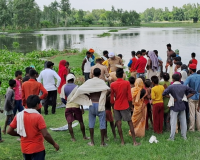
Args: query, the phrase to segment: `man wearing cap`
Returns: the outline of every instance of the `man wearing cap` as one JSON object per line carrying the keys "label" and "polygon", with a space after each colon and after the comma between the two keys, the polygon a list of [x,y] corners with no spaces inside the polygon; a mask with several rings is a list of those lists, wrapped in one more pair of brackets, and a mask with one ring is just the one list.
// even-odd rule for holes
{"label": "man wearing cap", "polygon": [[[80,125],[80,128],[83,135],[83,139],[87,140],[88,138],[86,137],[85,130],[85,126],[84,126],[82,114],[84,114],[83,106],[82,105],[80,110],[80,105],[75,103],[70,103],[68,102],[66,105],[66,107],[65,116],[68,123],[69,133],[70,131],[71,139],[72,141],[76,141],[74,135],[73,129],[72,126],[72,122],[75,120],[79,121]],[[64,90],[65,96],[66,96],[68,101],[69,101],[73,94],[77,89],[78,87],[75,83],[74,85],[75,77],[73,74],[68,74],[66,78],[66,79],[68,83],[65,85]]]}
{"label": "man wearing cap", "polygon": [[[61,79],[57,73],[53,70],[54,63],[53,63],[50,61],[48,61],[47,64],[47,68],[42,71],[39,76],[37,80],[41,83],[42,79],[43,80],[43,84],[45,89],[48,91],[48,95],[46,99],[44,101],[44,107],[45,115],[48,115],[48,106],[50,103],[50,99],[52,103],[52,114],[55,114],[56,110],[57,96],[57,88],[59,87],[61,80]],[[57,84],[55,83],[55,79],[57,79]]]}
{"label": "man wearing cap", "polygon": [[108,64],[108,71],[115,72],[117,69],[116,65],[123,65],[122,59],[120,57],[116,56],[115,55],[115,54],[111,52],[112,53],[109,53],[108,57],[109,55]]}
{"label": "man wearing cap", "polygon": [[89,51],[91,54],[90,63],[91,61],[91,66],[94,66],[95,65],[94,60],[95,62],[94,49],[90,49]]}
{"label": "man wearing cap", "polygon": [[90,78],[93,78],[94,76],[94,74],[93,73],[95,68],[99,68],[101,70],[101,74],[99,78],[105,81],[106,81],[105,77],[107,77],[108,79],[109,75],[107,68],[101,64],[102,60],[101,58],[96,58],[96,65],[91,68],[90,74]]}
{"label": "man wearing cap", "polygon": [[[197,112],[199,96],[200,86],[200,74],[199,76],[196,72],[197,65],[195,64],[190,64],[189,67],[190,76],[188,77],[184,83],[184,85],[188,85],[188,86],[196,91],[196,95],[195,93],[189,100],[189,105],[190,117],[190,121],[189,130],[191,131],[195,131],[195,126],[196,128],[197,126],[197,130],[200,131],[200,112]],[[196,120],[196,127],[195,125],[195,119]]]}

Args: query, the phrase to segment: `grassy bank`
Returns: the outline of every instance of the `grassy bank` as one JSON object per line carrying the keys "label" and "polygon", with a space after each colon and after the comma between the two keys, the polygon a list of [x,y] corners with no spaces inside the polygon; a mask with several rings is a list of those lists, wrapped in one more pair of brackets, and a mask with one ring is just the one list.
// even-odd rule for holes
{"label": "grassy bank", "polygon": [[153,22],[151,23],[141,23],[141,27],[159,27],[157,28],[162,27],[160,28],[164,27],[163,28],[167,27],[165,28],[169,27],[174,28],[172,27],[177,28],[200,28],[200,21],[199,23],[185,22],[155,22],[155,23]]}

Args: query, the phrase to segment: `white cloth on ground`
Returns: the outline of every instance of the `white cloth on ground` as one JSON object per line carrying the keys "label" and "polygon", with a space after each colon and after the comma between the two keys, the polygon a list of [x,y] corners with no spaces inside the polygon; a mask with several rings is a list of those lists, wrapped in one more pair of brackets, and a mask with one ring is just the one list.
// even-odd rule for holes
{"label": "white cloth on ground", "polygon": [[77,89],[75,93],[72,92],[69,97],[70,100],[68,100],[69,103],[74,102],[72,103],[76,103],[80,105],[91,106],[92,104],[92,102],[86,94],[88,94],[89,96],[90,93],[101,92],[100,98],[99,100],[99,104],[98,111],[105,111],[105,107],[106,97],[107,91],[110,90],[110,89],[103,80],[100,79],[96,77],[93,78],[88,80],[82,85],[78,88]]}
{"label": "white cloth on ground", "polygon": [[[171,94],[169,94],[170,98],[168,103],[168,107],[170,107],[174,106],[174,99]],[[188,102],[187,96],[184,94],[182,101]],[[181,84],[181,83],[177,81],[173,83],[173,85],[176,84]]]}
{"label": "white cloth on ground", "polygon": [[39,114],[39,112],[35,109],[24,109],[23,111],[18,113],[17,116],[17,132],[20,136],[25,137],[26,137],[26,133],[24,123],[24,112],[31,113],[35,113]]}

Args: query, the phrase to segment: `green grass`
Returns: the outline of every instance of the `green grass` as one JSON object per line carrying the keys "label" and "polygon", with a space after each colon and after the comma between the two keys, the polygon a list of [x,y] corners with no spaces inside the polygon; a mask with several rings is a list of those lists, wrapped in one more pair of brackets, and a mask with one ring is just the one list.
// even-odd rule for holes
{"label": "green grass", "polygon": [[114,29],[112,30],[107,31],[109,32],[118,32],[118,30]]}
{"label": "green grass", "polygon": [[105,32],[96,36],[101,37],[106,37],[111,35],[112,34],[108,33]]}
{"label": "green grass", "polygon": [[151,23],[141,23],[141,27],[164,27],[162,28],[167,27],[173,27],[171,28],[175,27],[176,29],[176,27],[191,28],[199,28],[200,26],[200,21],[199,23],[185,22],[155,22],[155,23],[153,22]]}
{"label": "green grass", "polygon": [[[54,139],[60,146],[60,149],[57,153],[52,146],[45,141],[46,155],[46,160],[62,160],[66,159],[81,160],[94,160],[98,159],[105,160],[120,160],[124,159],[129,160],[166,160],[170,159],[177,160],[186,160],[199,159],[199,132],[188,133],[188,140],[185,141],[181,138],[180,133],[176,135],[176,140],[173,142],[165,140],[169,137],[169,132],[165,132],[161,135],[157,135],[153,133],[152,129],[146,132],[146,136],[143,138],[137,138],[137,141],[141,143],[141,146],[133,147],[131,138],[128,134],[129,129],[127,123],[123,122],[122,126],[126,145],[121,147],[119,139],[119,135],[117,133],[117,141],[114,141],[111,131],[110,127],[108,127],[108,136],[110,140],[106,142],[109,146],[104,148],[100,147],[100,139],[99,122],[97,118],[95,129],[95,133],[94,137],[95,141],[95,147],[90,147],[86,144],[89,142],[82,139],[82,135],[79,126],[74,128],[75,137],[77,141],[71,143],[69,131],[55,132],[51,131],[49,128],[59,127],[65,125],[66,121],[64,116],[65,108],[62,109],[57,109],[56,115],[52,115],[44,116],[47,126],[48,130]],[[20,148],[20,144],[16,139],[16,137],[12,137],[8,135],[2,135],[5,141],[0,146],[1,160],[22,160],[22,156]],[[89,137],[88,118],[88,111],[86,111],[84,115],[84,121],[86,128],[86,133]],[[148,141],[151,135],[155,135],[160,142],[156,144],[150,144]],[[0,115],[0,125],[3,126],[4,120],[4,116]]]}

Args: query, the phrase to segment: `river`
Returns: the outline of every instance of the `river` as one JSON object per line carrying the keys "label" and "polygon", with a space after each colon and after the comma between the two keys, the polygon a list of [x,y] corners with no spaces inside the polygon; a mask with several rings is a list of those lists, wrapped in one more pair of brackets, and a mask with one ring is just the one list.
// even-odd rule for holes
{"label": "river", "polygon": [[[42,29],[42,30],[29,33],[19,34],[6,34],[6,36],[0,36],[0,49],[2,49],[6,46],[8,50],[15,50],[12,46],[13,42],[17,42],[21,45],[16,51],[25,53],[30,52],[34,50],[47,50],[51,48],[61,50],[69,48],[93,48],[97,52],[101,54],[103,50],[107,50],[116,54],[123,54],[126,65],[131,57],[131,51],[137,51],[142,49],[151,50],[155,50],[155,49],[159,51],[159,55],[165,63],[166,59],[166,43],[172,43],[172,50],[179,49],[182,60],[183,63],[187,64],[191,58],[191,53],[194,52],[197,54],[197,59],[200,61],[199,54],[200,56],[200,29],[184,28],[130,28],[126,30],[119,30],[119,32],[111,33],[111,37],[107,37],[99,38],[97,35],[107,31],[112,28],[82,28],[84,27],[78,28],[68,27],[70,28],[60,28]],[[38,36],[39,34],[43,34],[43,36]],[[200,63],[199,63],[198,67],[200,67]]]}

